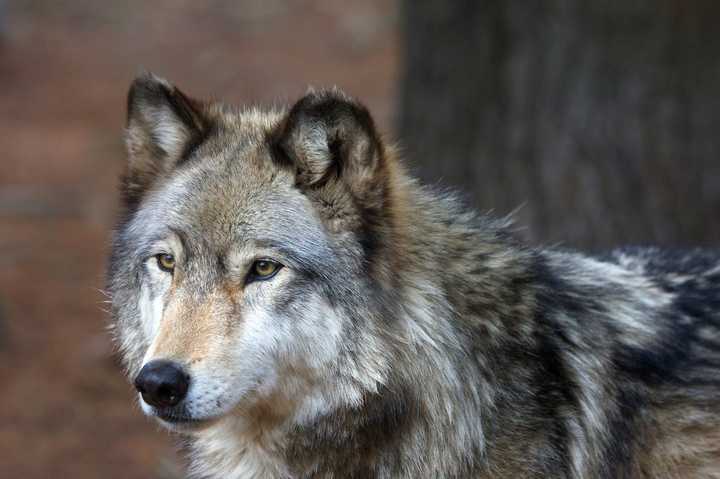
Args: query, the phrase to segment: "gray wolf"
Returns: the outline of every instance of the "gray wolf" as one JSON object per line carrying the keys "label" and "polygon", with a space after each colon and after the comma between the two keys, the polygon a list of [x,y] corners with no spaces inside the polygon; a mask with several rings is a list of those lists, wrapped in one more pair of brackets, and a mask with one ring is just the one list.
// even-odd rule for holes
{"label": "gray wolf", "polygon": [[192,99],[164,80],[145,73],[133,82],[128,99],[127,166],[122,185],[124,211],[115,235],[109,273],[115,336],[144,413],[185,437],[193,477],[234,478],[692,478],[720,477],[720,254],[710,251],[665,251],[652,248],[620,249],[596,258],[556,248],[533,248],[516,238],[508,221],[488,218],[467,211],[452,197],[429,190],[412,179],[363,106],[336,90],[312,91],[286,110],[241,109]]}

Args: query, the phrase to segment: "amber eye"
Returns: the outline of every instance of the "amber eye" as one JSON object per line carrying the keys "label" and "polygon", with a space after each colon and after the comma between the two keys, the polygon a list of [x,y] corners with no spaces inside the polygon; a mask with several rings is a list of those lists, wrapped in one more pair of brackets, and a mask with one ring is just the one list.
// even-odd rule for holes
{"label": "amber eye", "polygon": [[258,280],[268,279],[272,277],[282,266],[281,264],[271,260],[257,260],[253,265],[251,271],[251,279]]}
{"label": "amber eye", "polygon": [[175,259],[173,255],[165,253],[156,255],[157,263],[159,268],[164,271],[169,272],[173,272],[175,267]]}

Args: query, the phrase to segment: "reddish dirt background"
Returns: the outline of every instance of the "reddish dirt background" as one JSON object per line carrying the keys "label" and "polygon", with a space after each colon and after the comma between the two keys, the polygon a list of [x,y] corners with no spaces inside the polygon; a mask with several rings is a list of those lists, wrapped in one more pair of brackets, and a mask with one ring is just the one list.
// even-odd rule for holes
{"label": "reddish dirt background", "polygon": [[337,85],[366,102],[386,132],[394,116],[398,26],[395,1],[250,0],[119,2],[31,0],[0,3],[0,319],[0,477],[155,478],[177,476],[178,462],[171,437],[141,415],[131,388],[122,375],[105,330],[108,319],[101,294],[109,237],[117,209],[116,181],[124,160],[121,134],[124,122],[126,89],[134,75],[145,67],[171,80],[192,96],[221,98],[234,103],[290,102],[309,86]]}

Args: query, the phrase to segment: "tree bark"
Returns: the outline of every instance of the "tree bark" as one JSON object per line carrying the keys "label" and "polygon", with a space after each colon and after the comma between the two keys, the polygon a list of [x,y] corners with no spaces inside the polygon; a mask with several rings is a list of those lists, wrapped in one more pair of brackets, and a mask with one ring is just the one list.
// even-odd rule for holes
{"label": "tree bark", "polygon": [[405,62],[401,87],[399,135],[410,163],[426,182],[461,188],[474,206],[503,215],[521,207],[516,215],[532,240],[598,249],[623,243],[675,246],[720,244],[720,30],[715,24],[720,15],[720,2],[705,0],[548,0],[534,3],[521,0],[403,0]]}

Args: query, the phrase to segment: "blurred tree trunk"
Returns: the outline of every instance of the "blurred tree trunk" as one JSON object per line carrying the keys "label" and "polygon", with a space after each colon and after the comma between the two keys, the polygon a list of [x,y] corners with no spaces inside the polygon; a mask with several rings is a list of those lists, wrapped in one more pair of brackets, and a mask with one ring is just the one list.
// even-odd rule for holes
{"label": "blurred tree trunk", "polygon": [[503,215],[524,204],[517,215],[520,224],[528,226],[530,239],[596,248],[622,243],[652,243],[672,245],[720,245],[720,28],[720,2],[709,0],[551,0],[532,2],[521,0],[403,0],[405,65],[402,77],[399,133],[411,165],[430,183],[460,187],[477,207]]}

